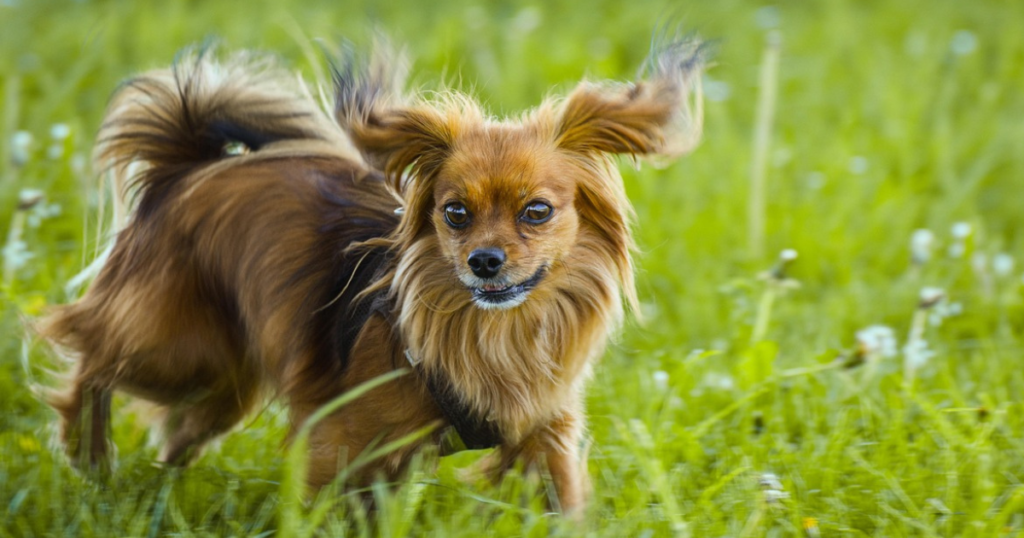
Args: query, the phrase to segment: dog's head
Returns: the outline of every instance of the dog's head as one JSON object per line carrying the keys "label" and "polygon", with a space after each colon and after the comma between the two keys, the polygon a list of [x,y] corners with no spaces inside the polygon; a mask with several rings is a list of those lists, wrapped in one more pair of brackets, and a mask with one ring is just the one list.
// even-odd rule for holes
{"label": "dog's head", "polygon": [[431,233],[454,279],[447,281],[466,290],[474,305],[486,309],[511,309],[523,304],[534,290],[543,290],[551,281],[571,277],[575,267],[609,266],[628,297],[632,297],[629,221],[632,209],[624,194],[621,178],[608,157],[619,154],[641,157],[674,156],[690,150],[701,136],[700,96],[693,110],[691,92],[702,68],[702,50],[697,42],[685,39],[657,48],[649,58],[646,78],[633,84],[582,83],[565,99],[547,101],[521,119],[500,121],[488,117],[470,97],[450,93],[432,101],[402,99],[398,91],[404,66],[392,56],[383,56],[359,69],[351,61],[335,73],[338,86],[337,118],[369,165],[384,172],[404,202],[404,216],[395,237],[406,248]]}

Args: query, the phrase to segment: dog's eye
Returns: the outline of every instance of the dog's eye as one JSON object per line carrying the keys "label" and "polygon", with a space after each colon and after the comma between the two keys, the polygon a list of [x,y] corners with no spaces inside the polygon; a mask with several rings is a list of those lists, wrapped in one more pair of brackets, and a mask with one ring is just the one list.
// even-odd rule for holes
{"label": "dog's eye", "polygon": [[459,203],[449,203],[444,208],[444,217],[447,224],[452,227],[456,228],[460,228],[464,226],[468,223],[469,219],[468,211],[465,206]]}
{"label": "dog's eye", "polygon": [[522,214],[521,219],[531,224],[540,224],[545,222],[551,218],[554,210],[550,205],[544,202],[531,202],[524,210]]}

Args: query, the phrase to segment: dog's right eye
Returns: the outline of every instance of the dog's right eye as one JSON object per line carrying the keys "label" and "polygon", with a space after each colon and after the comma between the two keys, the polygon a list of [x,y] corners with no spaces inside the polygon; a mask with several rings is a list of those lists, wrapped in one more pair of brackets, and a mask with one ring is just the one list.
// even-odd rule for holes
{"label": "dog's right eye", "polygon": [[459,203],[449,203],[444,208],[444,217],[447,224],[452,227],[457,228],[465,227],[469,220],[469,216],[467,208],[463,205]]}

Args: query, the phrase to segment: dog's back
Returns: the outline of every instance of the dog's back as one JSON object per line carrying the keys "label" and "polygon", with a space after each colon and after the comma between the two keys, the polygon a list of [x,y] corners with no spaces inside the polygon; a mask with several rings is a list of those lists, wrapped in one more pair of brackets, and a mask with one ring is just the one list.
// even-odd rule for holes
{"label": "dog's back", "polygon": [[77,356],[77,368],[68,391],[50,397],[63,419],[62,434],[72,457],[80,463],[105,464],[110,394],[115,387],[166,406],[166,440],[161,459],[183,463],[204,441],[230,428],[251,408],[265,388],[284,392],[300,386],[312,404],[334,397],[347,354],[357,331],[338,329],[360,321],[352,303],[387,255],[383,250],[349,251],[351,244],[387,235],[396,226],[396,199],[388,193],[380,175],[370,170],[350,147],[340,129],[312,101],[264,62],[242,57],[221,65],[204,59],[202,54],[181,60],[172,71],[155,72],[130,81],[116,95],[100,132],[97,155],[100,166],[123,173],[130,165],[145,167],[129,186],[137,203],[130,223],[119,234],[109,258],[84,298],[55,312],[41,324],[41,333]]}

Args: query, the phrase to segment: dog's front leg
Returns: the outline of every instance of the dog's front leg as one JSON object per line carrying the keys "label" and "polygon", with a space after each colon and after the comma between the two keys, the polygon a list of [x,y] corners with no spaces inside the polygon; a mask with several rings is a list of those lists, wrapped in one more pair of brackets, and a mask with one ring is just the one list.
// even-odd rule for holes
{"label": "dog's front leg", "polygon": [[584,418],[579,406],[573,406],[561,413],[553,420],[535,430],[518,443],[500,447],[501,462],[499,468],[503,472],[513,467],[518,461],[523,463],[527,472],[540,472],[549,475],[554,487],[557,498],[551,500],[552,507],[561,509],[566,514],[579,516],[585,506],[590,494],[590,485],[585,452],[581,450],[581,442],[584,428]]}

